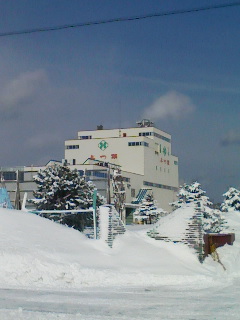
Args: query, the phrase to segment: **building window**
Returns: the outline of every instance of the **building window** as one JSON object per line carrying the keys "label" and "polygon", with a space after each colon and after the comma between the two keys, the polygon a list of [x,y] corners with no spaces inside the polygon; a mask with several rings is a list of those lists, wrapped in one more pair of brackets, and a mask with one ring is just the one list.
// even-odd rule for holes
{"label": "building window", "polygon": [[75,165],[76,165],[76,159],[73,159],[72,164]]}
{"label": "building window", "polygon": [[162,140],[163,140],[170,143],[171,141],[171,139],[170,139],[155,132],[154,131],[154,136],[161,139]]}
{"label": "building window", "polygon": [[139,136],[152,136],[153,134],[153,132],[141,132],[140,131]]}
{"label": "building window", "polygon": [[126,137],[128,135],[125,133],[123,133],[123,137]]}
{"label": "building window", "polygon": [[178,161],[174,161],[174,165],[178,165]]}
{"label": "building window", "polygon": [[143,184],[146,186],[154,187],[168,190],[177,191],[178,191],[178,188],[177,187],[173,187],[165,185],[154,183],[146,181],[143,181]]}
{"label": "building window", "polygon": [[149,147],[149,144],[146,142],[128,142],[128,146],[144,146]]}
{"label": "building window", "polygon": [[[4,180],[9,181],[16,181],[17,179],[17,172],[15,171],[5,171],[7,172],[2,172],[2,176]],[[20,171],[18,173],[18,178],[19,182],[24,182],[24,172]]]}
{"label": "building window", "polygon": [[69,149],[79,149],[79,145],[68,145],[64,148]]}
{"label": "building window", "polygon": [[86,170],[86,176],[91,177],[89,176],[94,177],[95,177],[107,179],[107,175],[106,171],[94,170]]}
{"label": "building window", "polygon": [[79,136],[79,139],[84,140],[88,139],[92,139],[92,136]]}
{"label": "building window", "polygon": [[136,192],[134,188],[132,188],[131,191],[131,197],[135,197],[136,196]]}
{"label": "building window", "polygon": [[163,140],[170,143],[171,141],[172,140],[168,138],[155,132],[141,132],[140,131],[139,136],[154,136],[161,139],[162,140]]}

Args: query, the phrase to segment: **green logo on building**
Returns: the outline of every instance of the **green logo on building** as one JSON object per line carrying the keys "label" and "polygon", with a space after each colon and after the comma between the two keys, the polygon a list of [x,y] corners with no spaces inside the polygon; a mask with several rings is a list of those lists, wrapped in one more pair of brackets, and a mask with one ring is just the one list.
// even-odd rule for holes
{"label": "green logo on building", "polygon": [[165,148],[164,146],[163,151],[164,156],[166,156],[167,152],[166,146]]}
{"label": "green logo on building", "polygon": [[106,141],[102,140],[98,145],[99,148],[103,151],[108,147],[108,143]]}

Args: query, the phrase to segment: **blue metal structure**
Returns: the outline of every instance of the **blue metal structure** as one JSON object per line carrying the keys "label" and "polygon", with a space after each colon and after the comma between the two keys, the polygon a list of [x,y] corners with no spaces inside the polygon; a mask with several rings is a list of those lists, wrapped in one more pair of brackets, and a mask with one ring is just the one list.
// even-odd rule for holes
{"label": "blue metal structure", "polygon": [[131,202],[134,204],[139,204],[144,198],[149,190],[150,189],[141,188],[143,189],[140,189],[138,194],[136,198],[137,199]]}
{"label": "blue metal structure", "polygon": [[0,208],[4,208],[13,209],[13,206],[12,205],[7,191],[6,188],[1,187],[0,190]]}

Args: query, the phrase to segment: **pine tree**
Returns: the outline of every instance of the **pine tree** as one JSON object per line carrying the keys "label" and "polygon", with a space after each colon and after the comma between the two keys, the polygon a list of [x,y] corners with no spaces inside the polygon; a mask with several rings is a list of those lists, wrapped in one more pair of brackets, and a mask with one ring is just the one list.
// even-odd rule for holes
{"label": "pine tree", "polygon": [[149,223],[154,223],[158,220],[160,216],[163,216],[167,214],[168,213],[158,207],[157,209],[156,202],[152,194],[147,194],[145,198],[143,200],[140,206],[134,213],[135,221]]}
{"label": "pine tree", "polygon": [[240,191],[235,188],[231,187],[230,187],[228,191],[222,195],[225,197],[225,198],[221,206],[221,210],[224,211],[228,212],[231,211],[240,211]]}
{"label": "pine tree", "polygon": [[[52,214],[46,213],[42,214],[42,216],[70,226],[82,231],[85,225],[90,226],[92,223],[92,214],[84,213],[85,214],[68,213],[54,214],[54,210],[65,210],[88,209],[93,205],[93,192],[95,187],[91,181],[86,182],[84,177],[80,177],[77,170],[72,170],[68,167],[57,164],[47,167],[43,170],[40,170],[38,174],[33,178],[37,185],[37,189],[34,193],[35,199],[28,200],[35,205],[38,210],[53,210]],[[98,206],[104,203],[104,198],[97,193],[97,206]]]}
{"label": "pine tree", "polygon": [[221,212],[216,209],[212,209],[212,203],[206,195],[205,191],[201,189],[201,184],[197,182],[193,182],[191,185],[185,184],[180,188],[178,195],[179,200],[171,204],[176,208],[180,208],[189,204],[200,207],[203,214],[203,231],[207,233],[218,233],[222,231],[226,228],[225,226],[226,222]]}
{"label": "pine tree", "polygon": [[81,191],[81,185],[83,185],[83,182],[76,170],[71,171],[67,166],[63,166],[58,164],[53,165],[48,167],[43,170],[40,170],[38,174],[34,176],[34,180],[37,185],[37,189],[34,193],[35,199],[31,199],[30,201],[35,204],[38,210],[65,210],[76,209],[84,199],[79,198],[79,191]]}
{"label": "pine tree", "polygon": [[195,203],[200,202],[201,205],[207,206],[211,206],[212,204],[209,200],[209,199],[205,194],[207,193],[201,189],[201,184],[197,182],[193,182],[193,183],[189,185],[185,183],[182,187],[181,185],[180,188],[177,197],[178,195],[178,199],[177,201],[170,204],[177,208],[179,208],[186,204],[191,203]]}
{"label": "pine tree", "polygon": [[207,208],[205,206],[203,213],[203,229],[205,233],[219,233],[226,229],[227,229],[226,223],[227,225],[227,223],[221,211],[217,209],[213,209]]}

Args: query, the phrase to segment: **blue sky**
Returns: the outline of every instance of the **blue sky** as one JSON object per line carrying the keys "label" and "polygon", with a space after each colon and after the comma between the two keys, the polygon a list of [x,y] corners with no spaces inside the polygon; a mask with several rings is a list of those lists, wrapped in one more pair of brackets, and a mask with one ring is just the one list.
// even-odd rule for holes
{"label": "blue sky", "polygon": [[[172,135],[173,153],[179,157],[180,182],[198,180],[211,198],[216,201],[223,201],[221,196],[230,185],[240,189],[240,131],[239,127],[240,113],[240,51],[239,34],[240,6],[203,12],[96,26],[52,32],[0,38],[0,102],[1,114],[0,121],[1,149],[0,166],[44,164],[50,159],[62,159],[64,154],[64,141],[76,137],[77,130],[94,129],[101,123],[107,128],[135,126],[136,121],[141,120],[143,116],[150,115],[156,126]],[[137,15],[209,5],[209,1],[145,0],[120,1],[106,0],[74,0],[8,1],[0,0],[0,32],[58,25]],[[228,3],[232,1],[212,0],[211,4]]]}

